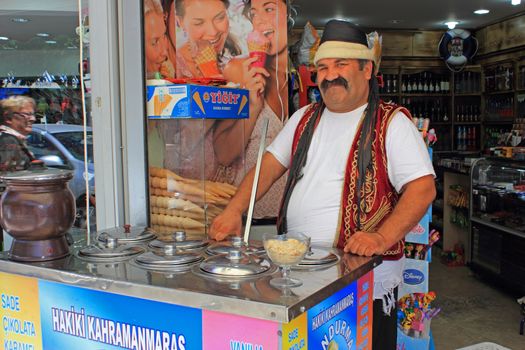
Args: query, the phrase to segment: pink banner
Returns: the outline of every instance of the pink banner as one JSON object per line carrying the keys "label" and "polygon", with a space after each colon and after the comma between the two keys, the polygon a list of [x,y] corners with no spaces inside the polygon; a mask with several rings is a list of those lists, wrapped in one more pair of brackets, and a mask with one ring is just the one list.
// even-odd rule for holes
{"label": "pink banner", "polygon": [[246,349],[261,350],[278,349],[279,339],[278,333],[279,329],[279,323],[222,313],[203,310],[203,350],[237,350]]}

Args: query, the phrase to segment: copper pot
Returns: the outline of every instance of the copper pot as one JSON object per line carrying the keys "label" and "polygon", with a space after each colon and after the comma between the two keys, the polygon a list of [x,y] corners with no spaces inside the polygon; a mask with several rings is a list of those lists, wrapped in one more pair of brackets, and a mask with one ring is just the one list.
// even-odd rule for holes
{"label": "copper pot", "polygon": [[67,184],[72,177],[72,173],[66,170],[41,168],[34,170],[26,170],[0,176],[5,182],[7,187],[0,200],[0,223],[3,227],[14,239],[9,255],[10,259],[22,261],[43,261],[61,258],[69,254],[69,247],[65,235],[72,225],[75,217],[75,200]]}

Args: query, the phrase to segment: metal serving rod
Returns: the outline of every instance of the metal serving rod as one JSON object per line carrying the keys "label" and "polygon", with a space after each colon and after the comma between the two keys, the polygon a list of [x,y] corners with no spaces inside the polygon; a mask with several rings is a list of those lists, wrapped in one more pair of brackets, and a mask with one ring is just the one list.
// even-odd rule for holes
{"label": "metal serving rod", "polygon": [[247,217],[245,226],[244,237],[244,242],[247,244],[249,240],[249,236],[250,232],[254,206],[255,205],[256,195],[259,177],[262,158],[265,148],[265,142],[269,121],[268,117],[263,120],[261,139],[257,159],[255,170],[254,178],[252,188]]}

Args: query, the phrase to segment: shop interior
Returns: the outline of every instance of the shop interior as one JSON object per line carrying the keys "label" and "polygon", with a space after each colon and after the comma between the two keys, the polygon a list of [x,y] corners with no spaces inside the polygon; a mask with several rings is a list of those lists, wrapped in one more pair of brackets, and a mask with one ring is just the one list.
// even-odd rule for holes
{"label": "shop interior", "polygon": [[[434,349],[525,349],[525,335],[519,333],[525,319],[525,299],[519,303],[525,291],[525,2],[518,0],[478,0],[444,1],[374,0],[353,2],[296,0],[286,4],[288,32],[279,34],[287,38],[286,58],[274,65],[277,87],[287,87],[272,100],[283,124],[298,109],[320,99],[312,59],[325,23],[331,18],[349,20],[367,32],[378,31],[382,38],[381,82],[380,95],[382,99],[407,107],[419,129],[435,138],[427,138],[436,174],[437,195],[427,222],[429,233],[440,232],[427,258],[428,290],[436,293],[435,305],[442,310],[431,322]],[[150,81],[166,77],[151,74],[142,50],[147,50],[142,27],[132,21],[146,25],[143,1],[109,1],[104,6],[96,1],[25,1],[7,0],[0,3],[0,99],[19,94],[35,99],[36,123],[27,141],[36,156],[58,156],[57,168],[73,170],[75,175],[70,185],[77,206],[72,230],[90,242],[99,231],[126,224],[150,226],[161,234],[170,234],[182,214],[188,235],[206,230],[234,193],[237,179],[207,175],[205,145],[189,161],[200,165],[176,174],[191,179],[204,177],[215,191],[192,190],[195,197],[205,192],[210,197],[205,213],[199,206],[177,215],[161,210],[161,198],[178,191],[161,182],[160,168],[188,169],[185,161],[169,158],[168,152],[184,142],[184,137],[168,144],[167,135],[185,130],[166,120],[150,118],[144,92]],[[275,214],[262,215],[252,223],[255,231],[262,232],[275,223]],[[240,172],[244,174],[257,151],[258,143],[251,155],[241,154]],[[204,120],[192,124],[192,133],[207,133],[210,127]],[[500,347],[474,347],[485,342]],[[160,219],[170,215],[174,219],[169,223]],[[59,135],[65,131],[69,133],[67,139]],[[226,176],[233,166],[220,174]],[[177,38],[185,33],[178,29]],[[4,239],[3,250],[9,249]]]}

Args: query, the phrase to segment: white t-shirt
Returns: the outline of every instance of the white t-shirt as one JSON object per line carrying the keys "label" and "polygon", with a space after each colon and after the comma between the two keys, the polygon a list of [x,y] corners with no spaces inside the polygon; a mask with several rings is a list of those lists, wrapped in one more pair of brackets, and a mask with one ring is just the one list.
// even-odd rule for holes
{"label": "white t-shirt", "polygon": [[[301,232],[311,237],[313,245],[332,246],[334,242],[338,225],[339,213],[347,159],[361,118],[367,105],[366,104],[350,112],[344,113],[335,113],[325,109],[311,141],[302,177],[295,186],[289,202],[287,214],[287,230],[293,232]],[[405,184],[420,177],[431,174],[435,175],[427,148],[418,130],[407,116],[399,112],[392,119],[387,129],[386,146],[388,165],[388,178],[399,193]],[[278,136],[267,149],[286,168],[290,168],[293,137],[297,126],[308,105],[294,113]],[[386,262],[380,266],[380,270],[393,270],[399,271],[401,264],[394,262]],[[397,285],[400,281],[396,279],[393,283]]]}

